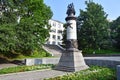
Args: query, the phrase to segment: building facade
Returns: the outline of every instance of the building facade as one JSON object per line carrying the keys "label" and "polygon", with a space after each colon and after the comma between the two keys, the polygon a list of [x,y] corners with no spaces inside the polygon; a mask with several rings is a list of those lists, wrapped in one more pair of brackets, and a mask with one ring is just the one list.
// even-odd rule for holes
{"label": "building facade", "polygon": [[57,44],[61,45],[62,44],[62,40],[63,36],[62,36],[64,29],[63,25],[65,24],[61,22],[56,20],[51,19],[50,21],[49,19],[49,25],[51,25],[51,28],[49,34],[50,34],[49,38],[47,42],[47,44],[55,45],[59,45]]}

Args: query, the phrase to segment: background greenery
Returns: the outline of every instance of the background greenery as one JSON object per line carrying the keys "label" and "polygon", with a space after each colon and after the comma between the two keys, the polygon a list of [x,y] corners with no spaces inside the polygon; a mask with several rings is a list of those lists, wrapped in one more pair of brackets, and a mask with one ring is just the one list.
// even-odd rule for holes
{"label": "background greenery", "polygon": [[45,43],[46,39],[49,35],[49,30],[50,26],[48,24],[48,20],[51,19],[52,15],[52,13],[51,8],[44,4],[43,0],[0,0],[1,6],[2,4],[2,9],[0,17],[0,55],[3,55],[9,57],[16,57],[20,55],[34,55],[32,54],[38,55],[36,54],[41,53],[41,56],[49,56],[44,54],[48,54],[43,51],[42,46]]}
{"label": "background greenery", "polygon": [[[81,10],[80,8],[80,13],[78,17],[77,18],[77,34],[78,44],[78,48],[83,51],[83,54],[119,54],[120,52],[120,18],[119,16],[116,20],[112,21],[109,21],[107,18],[108,14],[104,11],[104,9],[101,4],[96,3],[91,0],[87,1],[85,1],[86,6],[85,10]],[[65,29],[63,36],[63,44],[65,44],[66,40],[66,25],[64,25]]]}
{"label": "background greenery", "polygon": [[87,6],[85,11],[81,10],[80,11],[80,15],[78,17],[78,39],[79,49],[84,48],[100,49],[109,49],[111,46],[110,40],[109,29],[107,18],[107,14],[104,11],[102,6],[91,1],[92,2],[87,2],[86,0],[86,4],[85,2],[86,6]]}

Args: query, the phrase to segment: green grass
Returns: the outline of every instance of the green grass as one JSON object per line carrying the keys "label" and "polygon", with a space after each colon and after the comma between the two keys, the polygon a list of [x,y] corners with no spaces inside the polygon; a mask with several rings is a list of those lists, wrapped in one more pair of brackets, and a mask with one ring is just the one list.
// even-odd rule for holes
{"label": "green grass", "polygon": [[93,66],[94,67],[89,68],[89,69],[77,72],[62,76],[59,76],[54,78],[44,79],[47,80],[116,80],[115,70],[112,70],[108,68],[105,68]]}
{"label": "green grass", "polygon": [[54,67],[54,65],[50,64],[41,64],[41,65],[27,66],[22,66],[12,67],[0,69],[0,74],[6,74],[10,73],[23,72],[28,71],[39,70],[46,69],[50,69]]}

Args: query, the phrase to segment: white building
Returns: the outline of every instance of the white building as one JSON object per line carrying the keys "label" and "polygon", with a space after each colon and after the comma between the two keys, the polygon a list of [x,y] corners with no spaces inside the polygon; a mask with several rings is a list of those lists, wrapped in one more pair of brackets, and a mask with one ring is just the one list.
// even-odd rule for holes
{"label": "white building", "polygon": [[50,36],[47,42],[47,44],[55,45],[62,44],[62,40],[63,36],[62,36],[64,29],[63,25],[65,24],[61,22],[56,20],[51,19],[50,21],[49,19],[49,25],[51,25],[50,33],[49,31]]}

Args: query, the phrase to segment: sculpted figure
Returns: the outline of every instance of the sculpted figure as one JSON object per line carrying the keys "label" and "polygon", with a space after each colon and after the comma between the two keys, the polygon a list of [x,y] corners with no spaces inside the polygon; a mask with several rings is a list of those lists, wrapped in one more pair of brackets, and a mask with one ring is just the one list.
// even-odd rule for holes
{"label": "sculpted figure", "polygon": [[68,16],[73,15],[71,14],[75,15],[75,11],[73,3],[69,4],[67,8],[68,8],[66,14],[68,14]]}

